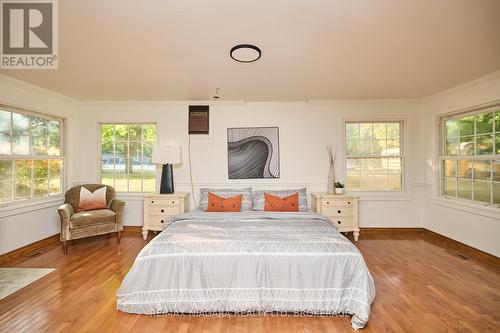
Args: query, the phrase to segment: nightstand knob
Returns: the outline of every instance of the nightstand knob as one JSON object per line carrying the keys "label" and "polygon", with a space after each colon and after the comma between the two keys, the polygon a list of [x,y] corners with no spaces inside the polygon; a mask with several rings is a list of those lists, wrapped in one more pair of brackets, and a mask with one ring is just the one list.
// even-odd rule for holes
{"label": "nightstand knob", "polygon": [[165,212],[164,211],[164,209],[161,209],[161,213]]}
{"label": "nightstand knob", "polygon": [[348,205],[349,204],[352,202],[348,201]]}
{"label": "nightstand knob", "polygon": [[341,224],[341,221],[338,221],[338,224]]}
{"label": "nightstand knob", "polygon": [[336,211],[340,214],[341,212],[341,210]]}
{"label": "nightstand knob", "polygon": [[153,199],[151,202],[152,203],[154,203]]}
{"label": "nightstand knob", "polygon": [[331,203],[327,201],[326,204],[330,204]]}
{"label": "nightstand knob", "polygon": [[161,223],[164,223],[164,220],[161,220]]}
{"label": "nightstand knob", "polygon": [[172,201],[172,205],[173,204],[176,202]]}

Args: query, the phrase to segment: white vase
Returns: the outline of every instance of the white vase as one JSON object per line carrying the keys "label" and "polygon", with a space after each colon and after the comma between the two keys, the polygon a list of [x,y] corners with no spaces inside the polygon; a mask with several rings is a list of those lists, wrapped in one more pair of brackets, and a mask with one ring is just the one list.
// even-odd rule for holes
{"label": "white vase", "polygon": [[344,191],[344,189],[342,188],[335,188],[335,193],[339,195],[342,195]]}
{"label": "white vase", "polygon": [[327,192],[328,194],[332,194],[335,193],[335,185],[334,187],[335,181],[335,177],[334,166],[332,165],[331,164],[328,177],[327,188]]}

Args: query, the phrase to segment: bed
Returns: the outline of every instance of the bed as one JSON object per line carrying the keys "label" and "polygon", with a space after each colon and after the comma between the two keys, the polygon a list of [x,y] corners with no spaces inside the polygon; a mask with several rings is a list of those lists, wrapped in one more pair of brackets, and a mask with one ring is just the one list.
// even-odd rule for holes
{"label": "bed", "polygon": [[324,216],[310,212],[265,212],[211,213],[196,211],[173,217],[166,221],[166,228],[142,249],[117,292],[117,309],[129,313],[152,315],[163,314],[235,314],[258,313],[288,313],[302,315],[350,315],[352,327],[358,329],[365,326],[369,317],[371,304],[375,296],[374,283],[362,256],[356,247],[333,227]]}

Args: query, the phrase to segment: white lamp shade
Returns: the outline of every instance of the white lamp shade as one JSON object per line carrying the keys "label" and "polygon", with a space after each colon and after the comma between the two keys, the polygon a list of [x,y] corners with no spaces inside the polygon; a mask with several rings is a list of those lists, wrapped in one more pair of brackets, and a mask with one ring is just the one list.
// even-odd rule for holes
{"label": "white lamp shade", "polygon": [[152,157],[152,162],[156,164],[182,164],[181,153],[181,146],[163,145],[158,145],[153,148]]}

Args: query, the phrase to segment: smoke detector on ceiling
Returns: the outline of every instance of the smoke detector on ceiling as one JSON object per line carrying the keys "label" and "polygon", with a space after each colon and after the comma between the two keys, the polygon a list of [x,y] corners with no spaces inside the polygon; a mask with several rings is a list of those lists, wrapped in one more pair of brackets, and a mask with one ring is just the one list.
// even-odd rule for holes
{"label": "smoke detector on ceiling", "polygon": [[212,98],[215,100],[217,100],[221,98],[221,92],[220,94],[222,87],[218,87],[215,89],[215,93]]}

